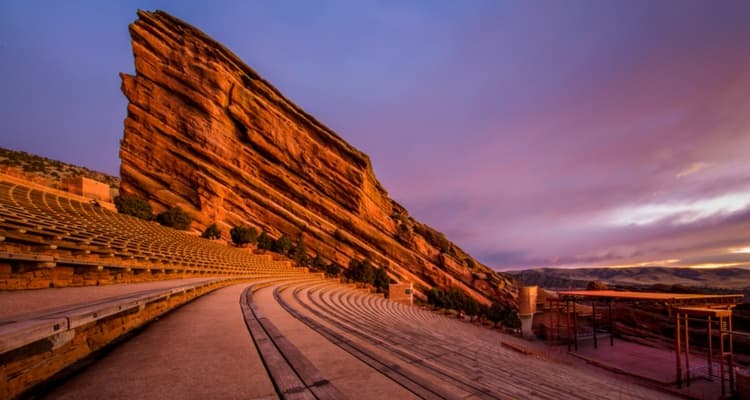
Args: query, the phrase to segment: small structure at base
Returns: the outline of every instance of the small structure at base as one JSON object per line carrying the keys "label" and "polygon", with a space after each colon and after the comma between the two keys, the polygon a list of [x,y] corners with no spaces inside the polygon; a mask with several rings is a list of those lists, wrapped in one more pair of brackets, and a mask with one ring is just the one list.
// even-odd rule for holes
{"label": "small structure at base", "polygon": [[94,200],[108,203],[112,202],[109,185],[91,179],[80,176],[76,176],[64,180],[64,184],[68,192],[86,197]]}
{"label": "small structure at base", "polygon": [[393,283],[389,285],[389,299],[392,301],[397,302],[402,304],[411,305],[413,304],[413,283]]}
{"label": "small structure at base", "polygon": [[533,318],[537,308],[537,300],[538,286],[525,286],[520,288],[518,301],[519,307],[518,316],[521,322],[521,329],[522,337],[527,338],[533,338],[533,333],[532,327],[533,325]]}

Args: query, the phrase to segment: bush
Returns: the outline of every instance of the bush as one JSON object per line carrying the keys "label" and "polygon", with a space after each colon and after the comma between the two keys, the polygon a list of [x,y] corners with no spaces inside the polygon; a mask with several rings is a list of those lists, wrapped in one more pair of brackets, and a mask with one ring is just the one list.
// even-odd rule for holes
{"label": "bush", "polygon": [[496,328],[501,321],[504,326],[512,328],[516,328],[520,327],[520,320],[518,317],[516,312],[511,308],[500,304],[494,301],[492,305],[488,311],[487,318],[493,323]]}
{"label": "bush", "polygon": [[431,288],[427,295],[427,299],[429,304],[433,305],[434,309],[448,308],[448,300],[445,292],[437,286]]}
{"label": "bush", "polygon": [[470,320],[479,315],[481,310],[480,303],[472,297],[467,296],[463,308],[464,312],[469,316],[470,316]]}
{"label": "bush", "polygon": [[271,250],[277,253],[285,255],[289,255],[291,250],[293,246],[291,240],[285,235],[283,235],[278,239],[272,242]]}
{"label": "bush", "polygon": [[116,196],[114,200],[116,208],[119,213],[132,216],[146,220],[152,220],[153,216],[152,209],[149,203],[145,200],[135,197],[124,195]]}
{"label": "bush", "polygon": [[218,239],[221,237],[221,231],[216,224],[217,223],[213,223],[207,227],[200,236],[203,238],[209,239],[213,240]]}
{"label": "bush", "polygon": [[233,243],[238,246],[242,247],[250,243],[254,243],[257,238],[257,229],[243,225],[235,227],[230,230],[230,236]]}
{"label": "bush", "polygon": [[327,276],[335,277],[339,275],[341,271],[341,266],[335,262],[332,262],[324,268]]}
{"label": "bush", "polygon": [[487,318],[492,322],[494,327],[497,327],[498,323],[504,320],[506,312],[505,308],[498,303],[497,302],[493,302],[489,309],[487,313]]}
{"label": "bush", "polygon": [[309,258],[307,254],[307,248],[302,238],[301,237],[297,245],[297,246],[290,250],[290,257],[300,266],[307,266],[309,263]]}
{"label": "bush", "polygon": [[383,293],[388,296],[389,292],[389,288],[390,280],[384,268],[381,267],[374,270],[374,274],[373,285],[376,287],[377,291]]}
{"label": "bush", "polygon": [[324,271],[326,267],[326,265],[323,260],[318,253],[310,262],[309,265],[312,271]]}
{"label": "bush", "polygon": [[361,262],[354,259],[352,259],[349,264],[348,269],[344,271],[344,277],[351,280],[356,282],[360,282],[368,284],[374,284],[375,272],[371,265],[370,261],[366,259]]}
{"label": "bush", "polygon": [[161,225],[181,230],[189,230],[192,220],[192,218],[179,207],[174,207],[169,210],[161,213],[157,215],[157,220]]}
{"label": "bush", "polygon": [[428,303],[432,304],[437,309],[443,308],[448,309],[453,309],[459,312],[459,317],[462,312],[472,316],[478,316],[482,310],[480,303],[460,289],[453,287],[446,291],[441,289],[438,287],[433,287],[427,294]]}
{"label": "bush", "polygon": [[273,241],[264,230],[263,230],[259,236],[258,235],[257,242],[258,248],[262,250],[271,250],[272,248]]}
{"label": "bush", "polygon": [[503,321],[503,325],[507,327],[517,329],[521,327],[521,322],[516,312],[510,309],[508,309],[509,311],[506,315]]}

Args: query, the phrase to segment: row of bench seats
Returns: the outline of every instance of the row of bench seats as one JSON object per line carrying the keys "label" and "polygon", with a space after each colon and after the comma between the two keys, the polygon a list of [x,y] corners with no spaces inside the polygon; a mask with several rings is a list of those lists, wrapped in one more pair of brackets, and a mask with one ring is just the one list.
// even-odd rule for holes
{"label": "row of bench seats", "polygon": [[293,273],[300,270],[285,261],[274,261],[270,256],[254,254],[147,221],[110,211],[93,203],[87,203],[55,193],[13,182],[0,180],[0,262],[13,263],[23,263],[38,268],[48,268],[58,266],[86,266],[101,269],[119,269],[129,272],[149,271],[231,275],[252,275],[256,274]]}
{"label": "row of bench seats", "polygon": [[283,284],[276,288],[276,298],[284,307],[334,342],[354,346],[353,354],[374,366],[383,366],[384,372],[413,386],[412,391],[424,398],[436,397],[430,391],[440,387],[441,398],[452,389],[456,397],[470,396],[487,399],[526,398],[553,399],[623,398],[634,399],[669,398],[662,393],[637,385],[585,370],[551,362],[541,355],[528,355],[513,349],[517,344],[502,345],[501,341],[512,339],[504,337],[491,330],[418,308],[402,305],[363,291],[330,282],[308,282]]}

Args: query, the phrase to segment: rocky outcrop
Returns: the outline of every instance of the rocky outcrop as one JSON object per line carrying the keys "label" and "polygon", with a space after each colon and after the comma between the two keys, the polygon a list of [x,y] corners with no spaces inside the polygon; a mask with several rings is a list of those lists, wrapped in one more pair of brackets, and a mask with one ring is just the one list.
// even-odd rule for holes
{"label": "rocky outcrop", "polygon": [[294,239],[302,237],[308,248],[345,266],[350,259],[368,257],[377,265],[385,266],[392,279],[414,282],[417,289],[423,291],[434,285],[460,287],[485,303],[492,299],[513,303],[511,280],[482,265],[434,230],[410,217],[405,209],[393,201],[375,177],[368,157],[286,98],[231,52],[195,28],[165,13],[138,11],[139,20],[130,25],[136,76],[122,74],[122,89],[129,101],[121,151],[121,193],[147,198],[157,212],[178,205],[194,217],[193,229],[201,229],[216,221],[226,234],[231,226],[245,224],[264,229],[274,237],[285,233]]}

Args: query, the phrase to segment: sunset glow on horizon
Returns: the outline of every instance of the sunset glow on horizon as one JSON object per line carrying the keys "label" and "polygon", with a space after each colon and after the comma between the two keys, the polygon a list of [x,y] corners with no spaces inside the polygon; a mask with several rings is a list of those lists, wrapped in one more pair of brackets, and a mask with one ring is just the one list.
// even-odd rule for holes
{"label": "sunset glow on horizon", "polygon": [[531,2],[494,0],[401,2],[376,1],[304,3],[288,1],[214,2],[143,1],[129,2],[0,2],[0,115],[4,122],[0,145],[116,174],[119,170],[118,152],[127,102],[120,90],[119,72],[133,73],[133,58],[126,26],[136,18],[136,9],[162,9],[196,26],[228,47],[282,93],[370,157],[378,180],[415,218],[435,228],[485,264],[500,270],[545,267],[617,267],[658,265],[670,267],[750,267],[750,13],[750,1],[611,1]]}

